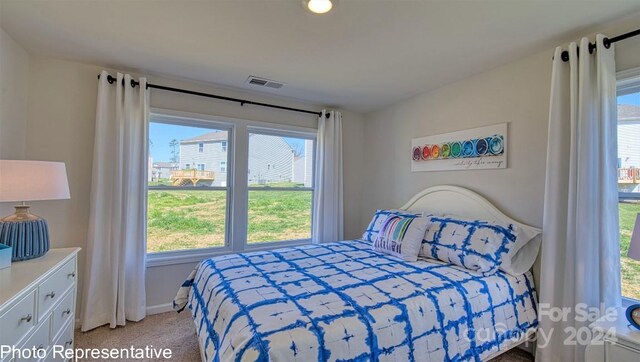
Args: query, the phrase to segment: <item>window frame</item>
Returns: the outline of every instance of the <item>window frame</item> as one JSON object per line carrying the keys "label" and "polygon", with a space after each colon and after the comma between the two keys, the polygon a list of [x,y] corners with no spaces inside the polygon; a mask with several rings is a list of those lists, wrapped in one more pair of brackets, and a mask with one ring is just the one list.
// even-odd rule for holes
{"label": "window frame", "polygon": [[[229,181],[230,173],[227,172],[226,186],[214,186],[198,188],[197,191],[226,191],[224,246],[218,247],[164,251],[162,252],[146,252],[147,266],[176,264],[173,261],[193,260],[196,254],[201,255],[205,255],[216,254],[222,252],[227,252],[231,250],[231,200],[233,193],[233,183]],[[228,140],[233,140],[234,128],[232,124],[223,122],[206,120],[197,118],[173,116],[158,112],[152,109],[149,118],[149,123],[156,123],[179,126],[196,127],[213,130],[227,131]],[[145,200],[148,196],[149,190],[170,191],[189,190],[193,191],[194,187],[156,186],[151,187],[145,182]],[[233,161],[230,156],[232,152],[227,152],[227,165],[233,168]],[[145,217],[145,245],[146,243],[146,223],[147,221]],[[147,202],[145,202],[145,215],[146,213]],[[197,163],[194,167],[198,168]]]}
{"label": "window frame", "polygon": [[[311,192],[312,203],[311,204],[311,223],[310,238],[304,239],[280,240],[249,244],[248,239],[248,232],[245,236],[244,250],[254,250],[258,247],[265,245],[275,248],[311,243],[313,238],[315,195],[317,182],[316,177],[317,136],[317,130],[313,133],[308,132],[292,131],[281,129],[276,129],[254,126],[250,126],[247,130],[247,149],[249,146],[249,134],[257,134],[278,137],[283,137],[307,139],[313,141],[313,155],[312,162],[313,178],[311,187],[287,187],[249,186],[248,179],[246,184],[247,192],[247,201],[249,191],[296,191]],[[247,202],[247,227],[248,225],[248,204]],[[247,150],[247,163],[249,155],[249,150]],[[249,174],[249,170],[247,167],[247,177]]]}
{"label": "window frame", "polygon": [[[225,247],[190,249],[150,253],[146,253],[146,264],[147,268],[169,265],[196,263],[208,258],[218,256],[250,251],[264,251],[276,248],[307,245],[311,243],[311,239],[271,242],[265,242],[253,244],[247,244],[248,208],[248,161],[249,129],[259,130],[260,133],[271,132],[277,135],[287,134],[292,137],[314,138],[314,172],[317,152],[317,128],[290,125],[205,114],[153,107],[150,111],[149,122],[167,123],[224,130],[228,130],[227,147],[227,184],[223,187],[216,186],[212,187],[222,190],[227,190],[227,196],[225,238]],[[148,186],[145,182],[145,209]],[[176,190],[175,186],[166,188]],[[312,224],[313,222],[313,203],[312,205]],[[314,174],[314,190],[316,185]]]}
{"label": "window frame", "polygon": [[[640,67],[617,72],[616,77],[617,81],[616,86],[616,100],[618,96],[640,92]],[[623,199],[636,199],[640,200],[640,193],[626,192],[618,192],[618,197],[619,201]],[[640,300],[621,295],[622,306],[627,307],[634,304],[640,303]],[[618,121],[616,117],[616,124],[618,127]]]}

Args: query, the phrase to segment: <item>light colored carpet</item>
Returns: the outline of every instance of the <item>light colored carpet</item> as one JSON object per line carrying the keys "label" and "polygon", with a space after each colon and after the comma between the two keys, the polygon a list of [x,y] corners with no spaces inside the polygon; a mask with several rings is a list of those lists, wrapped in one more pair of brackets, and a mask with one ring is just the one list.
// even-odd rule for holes
{"label": "light colored carpet", "polygon": [[[149,316],[140,322],[127,322],[126,326],[111,329],[107,326],[100,327],[85,333],[75,330],[75,348],[128,348],[132,346],[136,348],[144,348],[149,345],[158,348],[169,348],[173,351],[171,361],[195,362],[200,361],[200,354],[194,324],[189,311],[185,310],[181,313],[170,312]],[[157,361],[157,359],[151,359],[148,361]]]}
{"label": "light colored carpet", "polygon": [[[142,348],[152,345],[156,348],[171,348],[173,356],[171,361],[190,362],[196,362],[200,360],[199,349],[195,332],[195,327],[188,310],[179,314],[171,312],[149,316],[139,323],[128,322],[126,326],[117,328],[112,330],[104,326],[85,333],[76,330],[76,348],[127,348],[131,347]],[[532,355],[516,348],[490,361],[494,362],[526,362],[533,361]]]}

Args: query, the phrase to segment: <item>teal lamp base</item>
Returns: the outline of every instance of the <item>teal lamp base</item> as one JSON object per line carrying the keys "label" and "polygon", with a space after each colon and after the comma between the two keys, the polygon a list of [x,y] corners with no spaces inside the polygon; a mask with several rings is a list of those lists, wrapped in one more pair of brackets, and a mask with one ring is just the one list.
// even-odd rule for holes
{"label": "teal lamp base", "polygon": [[21,261],[40,257],[46,254],[50,247],[48,228],[46,220],[41,218],[36,215],[29,213],[27,205],[20,205],[16,207],[16,213],[0,220],[0,243],[8,246],[12,248],[12,261]]}

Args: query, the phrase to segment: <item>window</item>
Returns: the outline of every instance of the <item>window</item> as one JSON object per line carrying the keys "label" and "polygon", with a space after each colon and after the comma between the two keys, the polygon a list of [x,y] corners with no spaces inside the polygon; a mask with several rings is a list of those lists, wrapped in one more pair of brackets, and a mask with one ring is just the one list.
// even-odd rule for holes
{"label": "window", "polygon": [[620,73],[618,83],[617,109],[618,121],[618,178],[619,204],[622,291],[623,297],[640,300],[640,262],[634,260],[627,257],[631,234],[637,215],[640,211],[640,68],[629,74]]}
{"label": "window", "polygon": [[309,136],[292,135],[275,131],[266,132],[250,129],[249,140],[248,169],[248,206],[247,245],[265,242],[311,239],[312,206],[314,187],[313,167],[314,163],[314,140]]}
{"label": "window", "polygon": [[[302,127],[272,125],[267,128],[261,122],[225,119],[211,116],[196,116],[179,112],[165,111],[161,114],[152,111],[149,126],[149,165],[154,165],[148,176],[147,209],[147,261],[149,266],[200,261],[205,257],[250,250],[263,250],[278,247],[308,244],[311,240],[312,210],[314,187],[314,154],[316,130]],[[200,152],[201,144],[213,145]]]}
{"label": "window", "polygon": [[227,186],[226,174],[216,172],[206,166],[215,164],[221,155],[212,152],[202,153],[204,141],[213,140],[228,139],[230,131],[201,123],[197,125],[187,120],[170,118],[166,119],[152,116],[149,126],[149,142],[153,145],[149,150],[149,158],[154,162],[177,165],[166,172],[160,173],[163,178],[149,179],[147,199],[147,252],[152,253],[207,248],[221,248],[227,246],[229,198],[231,187]]}

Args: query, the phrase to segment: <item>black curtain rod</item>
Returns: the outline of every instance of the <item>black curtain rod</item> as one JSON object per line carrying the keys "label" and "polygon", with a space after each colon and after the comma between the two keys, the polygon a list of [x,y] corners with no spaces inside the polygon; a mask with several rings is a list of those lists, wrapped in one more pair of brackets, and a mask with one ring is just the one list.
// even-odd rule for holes
{"label": "black curtain rod", "polygon": [[[625,39],[640,35],[640,29],[639,29],[611,38],[603,38],[603,44],[608,50],[612,44]],[[569,52],[565,50],[561,54],[561,58],[563,62],[569,61]],[[596,43],[589,43],[589,52],[591,55],[596,48]]]}
{"label": "black curtain rod", "polygon": [[[265,103],[252,101],[244,99],[222,96],[214,94],[195,91],[147,83],[146,88],[150,88],[174,92],[193,95],[210,98],[239,103],[243,106],[247,104],[270,108],[317,115],[318,117],[322,116],[322,112],[313,111],[296,108],[288,107]],[[108,83],[112,84],[116,82],[118,79],[108,74],[107,79]],[[134,87],[139,86],[139,82],[132,79],[131,82],[131,86]],[[330,115],[327,111],[326,118],[329,118]],[[98,79],[100,79],[100,75],[98,75]],[[124,86],[124,78],[122,82]]]}

